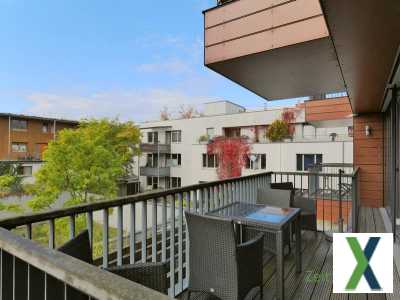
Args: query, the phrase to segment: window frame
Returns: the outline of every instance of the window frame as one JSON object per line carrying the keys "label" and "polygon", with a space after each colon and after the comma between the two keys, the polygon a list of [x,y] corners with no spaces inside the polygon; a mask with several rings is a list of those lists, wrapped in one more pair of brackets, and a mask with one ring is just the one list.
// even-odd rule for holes
{"label": "window frame", "polygon": [[[321,153],[296,153],[296,171],[307,172],[309,171],[305,169],[305,156],[308,155],[312,155],[313,157],[313,164],[322,163],[323,163],[323,154]],[[299,169],[299,156],[301,159],[301,169]]]}
{"label": "window frame", "polygon": [[215,154],[211,154],[203,153],[202,156],[202,167],[205,168],[212,168],[214,169],[219,167],[219,165],[218,156]]}
{"label": "window frame", "polygon": [[[25,119],[13,118],[10,121],[10,127],[12,131],[28,131],[28,120]],[[25,126],[19,127],[21,126],[15,126],[16,122],[17,123],[19,122],[21,124],[25,123]]]}
{"label": "window frame", "polygon": [[[28,153],[28,144],[23,142],[12,142],[11,145],[11,151],[14,153]],[[19,149],[22,145],[23,145],[25,149],[25,151],[15,150],[14,146],[17,146],[17,144]]]}

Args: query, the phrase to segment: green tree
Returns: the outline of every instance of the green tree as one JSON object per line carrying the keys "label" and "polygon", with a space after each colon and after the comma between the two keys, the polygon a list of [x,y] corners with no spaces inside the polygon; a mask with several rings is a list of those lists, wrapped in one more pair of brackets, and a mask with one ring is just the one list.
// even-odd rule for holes
{"label": "green tree", "polygon": [[0,196],[4,196],[8,195],[12,193],[17,194],[23,192],[22,181],[22,177],[18,175],[18,170],[22,166],[13,162],[0,162]]}
{"label": "green tree", "polygon": [[280,141],[285,138],[289,136],[289,128],[288,123],[282,120],[275,120],[269,127],[267,131],[266,135],[269,140],[273,142]]}
{"label": "green tree", "polygon": [[34,211],[50,208],[63,192],[68,192],[71,198],[64,204],[67,206],[91,202],[107,197],[116,197],[118,188],[118,179],[130,173],[134,156],[139,154],[140,130],[131,122],[122,123],[117,120],[101,120],[85,120],[75,129],[65,129],[60,131],[56,140],[51,142],[44,154],[44,165],[35,175],[36,180],[33,199],[28,204]]}

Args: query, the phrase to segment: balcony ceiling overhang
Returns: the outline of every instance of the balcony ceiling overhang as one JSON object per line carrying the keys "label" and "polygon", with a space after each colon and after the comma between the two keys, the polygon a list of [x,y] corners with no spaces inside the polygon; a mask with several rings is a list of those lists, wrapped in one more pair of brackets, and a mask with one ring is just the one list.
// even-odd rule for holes
{"label": "balcony ceiling overhang", "polygon": [[400,42],[400,0],[387,0],[383,1],[371,0],[320,0],[324,14],[337,55],[338,59],[354,113],[378,112],[382,110],[386,86],[389,81]]}
{"label": "balcony ceiling overhang", "polygon": [[224,76],[262,97],[268,100],[270,100],[315,95],[330,92],[344,91],[344,85],[332,43],[328,37],[325,37],[288,46],[217,62],[207,64],[207,67]]}

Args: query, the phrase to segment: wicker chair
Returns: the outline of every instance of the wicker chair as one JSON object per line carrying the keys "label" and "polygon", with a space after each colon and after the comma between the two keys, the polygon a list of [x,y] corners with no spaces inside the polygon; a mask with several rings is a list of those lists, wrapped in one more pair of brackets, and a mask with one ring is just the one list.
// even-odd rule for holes
{"label": "wicker chair", "polygon": [[291,190],[291,207],[301,208],[301,221],[302,229],[314,231],[317,231],[317,221],[316,216],[315,199],[309,199],[300,195],[295,196],[295,190],[292,182],[284,182],[280,183],[271,183],[271,189],[287,190]]}
{"label": "wicker chair", "polygon": [[[168,290],[167,283],[168,285],[167,274],[168,270],[167,263],[144,263],[142,264],[137,264],[118,266],[106,268],[104,269],[108,271],[145,286],[158,291],[167,295]],[[93,263],[89,235],[88,230],[85,230],[58,249],[59,251],[76,258],[91,264]],[[69,288],[68,295],[75,295],[70,299],[88,299],[87,296],[83,296],[79,291]]]}
{"label": "wicker chair", "polygon": [[169,263],[142,263],[138,264],[135,264],[111,267],[104,269],[125,278],[143,285],[164,294],[168,294],[168,281],[167,276]]}
{"label": "wicker chair", "polygon": [[189,279],[187,299],[197,299],[198,294],[201,294],[201,299],[242,300],[243,299],[248,299],[249,295],[262,294],[263,260],[262,261],[263,247],[263,235],[259,234],[256,239],[238,245],[235,236],[233,222],[227,220],[185,212],[188,229],[190,250],[189,267]]}

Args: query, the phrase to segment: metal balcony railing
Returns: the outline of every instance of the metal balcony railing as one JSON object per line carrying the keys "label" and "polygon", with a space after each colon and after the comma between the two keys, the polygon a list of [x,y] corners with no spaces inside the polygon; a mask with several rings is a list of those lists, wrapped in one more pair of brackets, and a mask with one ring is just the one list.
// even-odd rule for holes
{"label": "metal balcony railing", "polygon": [[169,177],[170,175],[170,167],[151,167],[143,166],[145,167],[140,167],[140,176],[163,177]]}
{"label": "metal balcony railing", "polygon": [[271,180],[271,183],[292,182],[295,190],[295,198],[304,203],[312,203],[315,209],[317,224],[316,224],[318,231],[327,232],[357,232],[357,225],[359,207],[358,176],[359,169],[350,164],[323,164],[317,166],[309,171],[301,172],[273,172]]}
{"label": "metal balcony railing", "polygon": [[7,230],[0,228],[1,286],[1,299],[53,299],[74,300],[73,296],[69,294],[70,288],[75,289],[74,296],[78,293],[81,299],[113,299],[117,300],[140,299],[148,300],[157,299],[171,299],[159,293],[132,282],[124,278],[98,268],[55,250],[46,248],[28,239],[19,236]]}
{"label": "metal balcony railing", "polygon": [[145,153],[170,153],[171,151],[171,144],[150,143],[142,143],[140,146],[141,151]]}
{"label": "metal balcony railing", "polygon": [[[186,243],[186,226],[184,218],[184,210],[195,211],[202,214],[230,203],[240,201],[255,202],[257,189],[267,186],[270,182],[271,172],[248,176],[200,184],[174,189],[125,197],[113,200],[93,203],[35,214],[21,216],[0,221],[0,227],[12,230],[7,236],[22,240],[16,235],[23,235],[25,243],[33,244],[28,240],[33,240],[47,246],[52,250],[61,244],[59,233],[68,229],[70,238],[74,237],[80,223],[82,216],[85,220],[85,226],[89,231],[95,261],[104,267],[114,264],[120,265],[129,263],[162,261],[170,263],[169,278],[170,282],[169,295],[173,297],[183,291],[187,285],[188,271],[186,264],[188,260],[188,243]],[[46,265],[47,259],[52,262],[52,257],[47,257],[53,250],[49,252],[43,248],[34,248],[38,251],[32,253],[33,257],[38,256],[41,260],[41,264]],[[63,277],[56,277],[57,273],[50,270],[43,270],[68,285],[71,283]],[[3,239],[3,250],[12,252],[15,248],[7,248],[9,243],[8,239]],[[84,283],[89,285],[98,279],[89,275]],[[90,291],[86,290],[80,285],[72,285],[83,292],[90,295]],[[29,265],[32,259],[23,256],[18,256]],[[113,298],[99,297],[99,299],[129,299],[127,298],[118,298],[118,294]],[[39,232],[45,232],[47,236],[39,238]],[[137,299],[158,299],[149,297],[137,297]],[[79,269],[81,264],[70,263]],[[109,280],[110,285],[114,285],[115,280]]]}
{"label": "metal balcony railing", "polygon": [[[88,229],[95,262],[103,267],[142,262],[169,262],[169,295],[174,297],[187,288],[188,271],[187,264],[189,256],[184,211],[193,211],[203,214],[233,202],[243,202],[256,203],[257,189],[267,187],[272,182],[292,182],[298,195],[309,201],[315,200],[317,217],[324,216],[318,219],[318,231],[338,231],[337,223],[333,218],[338,210],[336,199],[341,191],[344,231],[355,231],[358,210],[357,169],[352,173],[341,175],[341,182],[351,185],[350,190],[340,190],[339,174],[327,174],[319,172],[270,172],[225,180],[199,184],[168,190],[137,195],[34,214],[16,217],[0,221],[0,226],[11,231],[0,229],[0,241],[2,274],[12,274],[6,280],[3,276],[2,293],[17,293],[24,290],[18,286],[23,285],[32,273],[23,273],[20,277],[20,264],[33,267],[46,276],[53,277],[62,283],[61,288],[71,286],[96,299],[137,299],[123,296],[128,287],[112,275],[74,259],[65,257],[53,249],[63,244],[62,236],[67,230],[70,239],[83,227]],[[154,296],[151,291],[138,294],[138,299],[162,299]],[[50,280],[44,288],[53,288]],[[330,211],[331,217],[326,217]]]}

